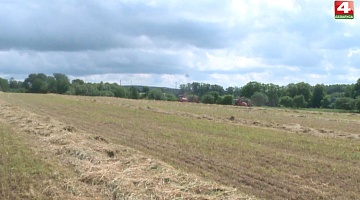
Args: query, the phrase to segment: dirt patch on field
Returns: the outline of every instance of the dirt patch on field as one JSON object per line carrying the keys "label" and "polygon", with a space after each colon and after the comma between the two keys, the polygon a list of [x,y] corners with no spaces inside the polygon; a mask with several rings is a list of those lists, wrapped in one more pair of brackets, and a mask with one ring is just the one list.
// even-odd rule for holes
{"label": "dirt patch on field", "polygon": [[[4,102],[0,100],[0,121],[12,124],[15,131],[20,131],[29,134],[38,141],[31,146],[40,157],[45,160],[49,157],[57,159],[61,165],[75,171],[78,176],[74,177],[66,177],[62,179],[61,188],[54,188],[54,186],[50,186],[43,191],[56,198],[61,198],[60,192],[64,192],[71,195],[75,199],[253,199],[255,198],[240,193],[233,188],[224,186],[213,182],[207,181],[194,175],[185,173],[176,169],[165,163],[155,159],[131,148],[111,143],[110,141],[99,133],[96,135],[89,134],[77,128],[76,125],[62,123],[47,116],[40,116]],[[202,116],[200,117],[212,120],[212,117]]]}

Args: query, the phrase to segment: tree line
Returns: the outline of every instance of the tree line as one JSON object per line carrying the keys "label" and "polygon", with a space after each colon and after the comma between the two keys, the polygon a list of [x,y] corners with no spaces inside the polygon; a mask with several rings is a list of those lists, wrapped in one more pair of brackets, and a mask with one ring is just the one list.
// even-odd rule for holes
{"label": "tree line", "polygon": [[291,83],[285,86],[280,86],[272,83],[268,84],[252,81],[241,87],[229,87],[225,89],[218,85],[212,85],[204,83],[198,83],[196,82],[180,85],[181,93],[190,94],[193,98],[198,99],[202,102],[207,103],[221,103],[222,97],[232,96],[233,97],[243,97],[256,106],[265,106],[276,107],[280,106],[284,107],[305,108],[318,108],[352,110],[356,110],[360,111],[360,77],[355,84],[335,84],[331,85],[317,84],[314,86],[304,82],[295,83]]}
{"label": "tree line", "polygon": [[0,91],[9,92],[48,93],[89,96],[102,96],[126,98],[137,99],[152,99],[159,100],[178,101],[178,93],[187,97],[189,101],[211,104],[222,104],[229,105],[234,104],[234,99],[242,97],[256,106],[284,107],[303,108],[327,108],[349,110],[356,110],[360,112],[360,78],[354,84],[334,84],[330,85],[318,84],[314,86],[304,82],[295,83],[291,83],[285,86],[280,86],[272,83],[268,84],[252,81],[241,87],[229,87],[225,89],[220,85],[196,82],[184,84],[181,84],[177,95],[173,92],[166,92],[161,88],[155,88],[151,89],[147,85],[140,88],[134,87],[127,87],[119,85],[116,83],[87,83],[80,79],[70,80],[67,75],[59,73],[54,73],[53,76],[48,76],[42,73],[31,74],[23,81],[17,81],[13,78],[7,79],[0,78]]}
{"label": "tree line", "polygon": [[125,98],[136,99],[141,99],[148,98],[146,99],[165,100],[174,101],[178,100],[177,96],[170,92],[165,92],[162,88],[151,89],[147,86],[143,86],[140,90],[136,87],[131,87],[121,86],[116,83],[106,83],[102,82],[98,83],[87,83],[80,79],[74,79],[71,82],[67,75],[59,73],[54,73],[53,76],[48,76],[42,73],[31,74],[23,81],[17,81],[13,78],[7,79],[0,78],[0,91],[6,92],[29,93],[50,93],[71,95],[92,96],[101,96]]}

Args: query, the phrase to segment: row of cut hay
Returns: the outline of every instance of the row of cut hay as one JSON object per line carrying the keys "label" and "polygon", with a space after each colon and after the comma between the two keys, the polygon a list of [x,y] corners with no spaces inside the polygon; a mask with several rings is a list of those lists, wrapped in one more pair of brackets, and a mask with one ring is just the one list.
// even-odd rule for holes
{"label": "row of cut hay", "polygon": [[[205,180],[197,176],[180,171],[165,163],[155,159],[131,148],[111,143],[107,138],[103,137],[101,133],[97,135],[92,135],[77,129],[73,126],[68,124],[64,125],[56,120],[42,117],[16,107],[17,117],[12,116],[11,121],[17,121],[19,130],[30,134],[34,137],[38,137],[38,142],[31,147],[44,159],[48,157],[56,158],[63,166],[69,167],[70,170],[74,170],[78,176],[74,177],[63,177],[61,189],[72,195],[74,199],[176,199],[254,199],[235,190],[236,189]],[[58,188],[54,188],[48,187],[43,191],[56,198]],[[14,113],[14,107],[3,112]],[[5,102],[0,102],[1,106],[6,109]]]}

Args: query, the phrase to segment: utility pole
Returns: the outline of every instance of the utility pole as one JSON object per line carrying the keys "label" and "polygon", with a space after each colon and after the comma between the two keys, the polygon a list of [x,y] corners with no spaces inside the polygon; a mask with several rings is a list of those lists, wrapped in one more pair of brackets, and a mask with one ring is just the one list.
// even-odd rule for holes
{"label": "utility pole", "polygon": [[120,81],[120,87],[121,85],[121,79]]}

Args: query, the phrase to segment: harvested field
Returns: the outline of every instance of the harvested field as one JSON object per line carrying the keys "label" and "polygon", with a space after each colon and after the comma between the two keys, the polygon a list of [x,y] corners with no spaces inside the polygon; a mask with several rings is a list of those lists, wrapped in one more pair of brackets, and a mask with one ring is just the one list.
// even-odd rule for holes
{"label": "harvested field", "polygon": [[57,95],[11,94],[4,93],[0,95],[0,118],[3,123],[10,123],[14,131],[38,139],[38,144],[30,146],[44,158],[52,157],[52,163],[63,166],[77,175],[72,177],[63,176],[65,190],[75,198],[95,198],[142,199],[151,198],[160,199],[245,199],[254,197],[268,199],[360,199],[360,132],[360,115],[355,114],[261,108],[251,108],[172,102],[120,99],[112,98],[63,96]]}

